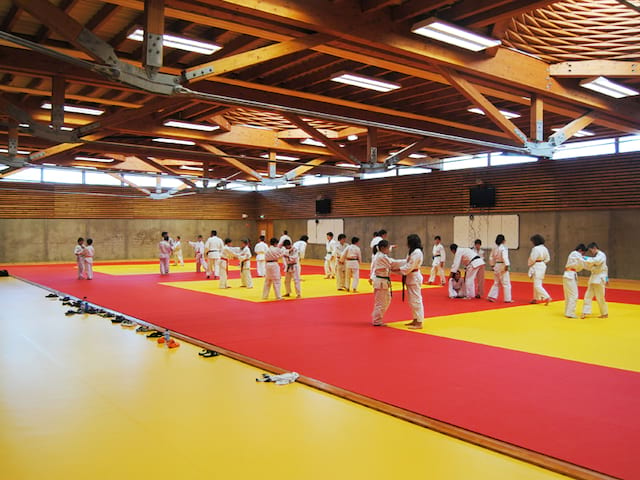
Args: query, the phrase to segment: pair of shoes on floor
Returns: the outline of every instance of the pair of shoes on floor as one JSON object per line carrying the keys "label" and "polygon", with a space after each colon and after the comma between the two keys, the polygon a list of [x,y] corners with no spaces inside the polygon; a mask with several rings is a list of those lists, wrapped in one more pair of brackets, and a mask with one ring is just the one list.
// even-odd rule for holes
{"label": "pair of shoes on floor", "polygon": [[209,358],[217,356],[219,356],[219,353],[215,351],[206,349],[205,349],[200,352],[199,353],[198,355],[203,357],[205,358]]}
{"label": "pair of shoes on floor", "polygon": [[65,312],[65,316],[71,316],[73,315],[83,313],[76,310],[69,310]]}
{"label": "pair of shoes on floor", "polygon": [[151,330],[148,326],[144,325],[140,325],[136,330],[137,333],[143,333],[151,331]]}
{"label": "pair of shoes on floor", "polygon": [[115,317],[111,319],[111,322],[114,323],[121,323],[125,321],[125,317],[121,315],[116,315]]}
{"label": "pair of shoes on floor", "polygon": [[146,336],[148,337],[146,338],[156,338],[163,337],[163,333],[158,331],[154,331]]}
{"label": "pair of shoes on floor", "polygon": [[46,295],[45,298],[58,298],[58,295],[54,293],[50,293]]}
{"label": "pair of shoes on floor", "polygon": [[62,302],[70,301],[71,300],[69,296],[66,296],[59,299]]}
{"label": "pair of shoes on floor", "polygon": [[121,322],[121,326],[124,327],[133,327],[138,324],[130,320],[126,319]]}

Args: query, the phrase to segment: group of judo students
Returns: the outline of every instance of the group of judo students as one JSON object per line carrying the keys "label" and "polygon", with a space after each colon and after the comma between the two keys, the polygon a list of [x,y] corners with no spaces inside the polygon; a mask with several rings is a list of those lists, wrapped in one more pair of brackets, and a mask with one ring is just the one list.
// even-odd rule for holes
{"label": "group of judo students", "polygon": [[78,237],[76,246],[74,248],[74,255],[76,256],[78,279],[82,279],[93,280],[93,262],[95,254],[95,250],[93,246],[93,240],[90,238],[86,238],[86,245],[84,237]]}
{"label": "group of judo students", "polygon": [[[403,259],[394,259],[389,255],[394,246],[389,243],[385,229],[375,232],[371,241],[372,257],[369,281],[374,290],[373,326],[380,326],[391,301],[391,273],[401,274],[403,281],[403,296],[406,287],[408,304],[412,314],[412,321],[406,324],[411,329],[423,328],[424,309],[421,290],[423,279],[421,269],[424,259],[422,243],[418,235],[412,234],[407,237],[408,255]],[[304,235],[294,243],[285,230],[280,238],[271,238],[268,245],[262,235],[254,248],[258,276],[265,278],[262,298],[267,299],[271,288],[278,300],[292,295],[291,284],[293,280],[296,298],[301,298],[301,261],[305,256],[308,236]],[[427,284],[433,284],[438,277],[441,286],[448,286],[449,298],[484,298],[485,257],[481,240],[476,240],[473,247],[460,247],[454,243],[448,248],[454,256],[447,283],[445,273],[446,251],[440,236],[434,236],[431,269]],[[569,255],[563,276],[566,318],[577,318],[576,311],[578,296],[578,271],[588,270],[591,274],[584,300],[581,319],[592,313],[592,299],[596,297],[600,310],[600,318],[608,318],[608,311],[605,296],[605,287],[608,282],[608,272],[605,253],[593,242],[587,245],[579,244]],[[229,262],[233,259],[239,260],[242,287],[253,288],[250,266],[251,252],[249,239],[241,239],[241,247],[233,247],[231,238],[221,239],[214,230],[205,242],[201,236],[189,244],[194,248],[197,273],[203,269],[208,278],[220,279],[220,288],[229,288],[227,283]],[[345,234],[339,234],[336,240],[332,232],[328,232],[324,267],[325,279],[335,279],[338,291],[357,292],[362,255],[358,237],[352,237],[349,244]],[[509,273],[510,263],[505,236],[499,233],[489,256],[489,263],[494,275],[494,282],[487,296],[487,301],[496,302],[502,288],[504,303],[513,303]],[[543,237],[537,233],[531,237],[532,248],[528,260],[528,276],[533,280],[533,298],[530,303],[541,303],[548,305],[552,299],[542,285],[550,256]],[[183,264],[180,237],[175,240],[170,239],[167,232],[163,232],[159,245],[161,274],[168,274],[171,254],[175,255],[177,263]],[[80,273],[80,258],[93,260],[93,250],[91,246],[90,255],[77,253]],[[285,294],[281,294],[282,270],[285,276]],[[89,248],[82,245],[79,239],[76,251]]]}

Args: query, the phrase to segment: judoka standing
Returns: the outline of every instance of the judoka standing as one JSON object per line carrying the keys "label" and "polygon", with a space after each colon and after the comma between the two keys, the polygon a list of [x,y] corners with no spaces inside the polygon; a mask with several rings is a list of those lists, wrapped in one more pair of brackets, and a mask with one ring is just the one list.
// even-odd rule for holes
{"label": "judoka standing", "polygon": [[241,286],[248,288],[253,288],[250,266],[251,256],[252,256],[250,248],[248,239],[241,239],[242,245],[239,253],[238,258],[240,262],[241,280]]}
{"label": "judoka standing", "polygon": [[388,240],[380,240],[376,246],[377,252],[372,259],[369,283],[374,287],[374,308],[372,314],[372,323],[375,327],[384,325],[383,319],[391,301],[391,285],[390,272],[397,269],[398,262],[388,256],[390,249]]}
{"label": "judoka standing", "polygon": [[505,238],[503,234],[497,234],[495,242],[496,246],[492,250],[490,254],[490,264],[494,273],[494,282],[489,292],[487,299],[491,302],[496,302],[499,295],[499,289],[501,285],[502,287],[505,303],[512,303],[510,276],[509,272],[510,262],[508,254],[508,249],[505,244]]}
{"label": "judoka standing", "polygon": [[356,293],[359,283],[359,275],[360,265],[362,258],[361,250],[359,244],[360,239],[357,237],[352,237],[351,244],[347,246],[343,253],[341,258],[345,265],[346,272],[345,273],[345,284],[348,291],[350,286],[352,292]]}
{"label": "judoka standing", "polygon": [[264,277],[266,272],[265,267],[266,267],[265,254],[268,249],[268,246],[265,242],[265,236],[260,234],[259,240],[254,247],[254,251],[256,255],[256,260],[257,276]]}
{"label": "judoka standing", "polygon": [[205,243],[205,255],[207,259],[207,279],[213,274],[215,278],[219,278],[219,274],[221,253],[225,243],[217,235],[217,231],[212,230],[210,236]]}
{"label": "judoka standing", "polygon": [[279,239],[278,243],[278,247],[282,247],[284,245],[284,241],[287,240],[289,240],[290,244],[292,241],[291,237],[288,235],[288,231],[287,230],[283,230],[283,233]]}
{"label": "judoka standing", "polygon": [[594,295],[599,305],[600,314],[598,318],[608,318],[608,306],[605,299],[605,287],[608,283],[608,270],[606,254],[600,250],[595,242],[587,244],[587,249],[590,257],[584,257],[584,265],[591,273],[587,290],[585,294],[581,318],[585,318],[592,313],[592,300]]}
{"label": "judoka standing", "polygon": [[173,243],[174,263],[175,267],[179,264],[181,265],[179,266],[184,266],[183,252],[182,250],[181,237],[177,236],[175,242]]}
{"label": "judoka standing", "polygon": [[334,234],[331,232],[327,232],[326,237],[327,237],[326,246],[326,253],[324,266],[325,276],[326,279],[335,278],[335,255],[334,255],[337,242],[334,238]]}
{"label": "judoka standing", "polygon": [[285,266],[285,297],[289,297],[291,293],[291,281],[293,278],[296,294],[296,298],[301,298],[300,268],[299,257],[299,252],[291,244],[291,240],[285,239],[283,243]]}
{"label": "judoka standing", "polygon": [[172,248],[170,243],[168,234],[165,233],[162,238],[158,245],[159,252],[160,270],[160,275],[167,275],[169,272],[169,267]]}
{"label": "judoka standing", "polygon": [[577,318],[576,311],[577,300],[579,295],[578,288],[578,277],[577,272],[581,271],[584,267],[583,257],[586,251],[586,248],[584,244],[580,243],[569,255],[565,266],[565,270],[563,276],[563,288],[565,303],[565,317],[570,318]]}
{"label": "judoka standing", "polygon": [[454,256],[453,264],[450,270],[451,277],[454,273],[459,271],[461,267],[466,267],[465,282],[465,293],[468,300],[476,297],[475,288],[475,279],[480,268],[484,268],[485,261],[470,248],[460,247],[454,243],[450,245],[450,249]]}
{"label": "judoka standing", "polygon": [[[485,269],[484,265],[478,269],[478,272],[476,276],[475,281],[476,298],[480,298],[484,296],[484,287]],[[476,254],[481,257],[484,262],[485,259],[485,253],[482,247],[482,243],[480,239],[476,239],[474,242],[474,246],[472,249]]]}
{"label": "judoka standing", "polygon": [[432,263],[428,284],[432,284],[434,281],[437,274],[440,279],[440,284],[445,286],[445,272],[444,268],[446,260],[446,252],[444,247],[441,242],[441,236],[434,236],[434,244],[432,248]]}
{"label": "judoka standing", "polygon": [[270,245],[265,254],[266,267],[265,272],[265,280],[262,297],[265,301],[268,297],[271,286],[272,286],[277,300],[282,300],[281,291],[281,272],[278,260],[284,256],[284,252],[282,248],[277,247],[278,239],[274,237],[270,239]]}
{"label": "judoka standing", "polygon": [[84,242],[84,237],[79,237],[76,245],[74,248],[74,254],[76,257],[77,265],[78,279],[84,279],[84,249],[85,251]]}
{"label": "judoka standing", "polygon": [[299,258],[300,270],[300,276],[301,274],[301,260],[305,259],[307,244],[309,237],[306,235],[302,235],[299,240],[294,243],[293,242],[293,247],[297,250]]}
{"label": "judoka standing", "polygon": [[219,288],[224,289],[231,287],[227,285],[228,275],[228,269],[230,260],[236,257],[239,251],[232,246],[232,240],[229,238],[225,238],[219,261],[219,276],[220,280],[219,284]]}
{"label": "judoka standing", "polygon": [[548,250],[544,245],[545,241],[543,237],[539,234],[535,234],[530,239],[533,245],[528,261],[529,270],[528,272],[529,276],[533,281],[533,298],[530,303],[535,304],[539,301],[543,301],[547,306],[552,300],[550,296],[544,288],[542,282],[544,278],[546,270],[546,265],[550,260],[550,256]]}
{"label": "judoka standing", "polygon": [[337,290],[341,291],[348,290],[346,282],[346,266],[343,259],[342,261],[342,256],[348,245],[346,242],[346,235],[342,233],[338,235],[338,242],[334,250],[334,254],[335,274],[336,280]]}
{"label": "judoka standing", "polygon": [[424,258],[420,236],[412,234],[407,237],[408,252],[409,251],[406,261],[400,268],[400,272],[405,278],[404,282],[407,290],[407,298],[412,314],[412,321],[406,325],[411,329],[423,329],[424,309],[421,288],[423,277],[421,272],[421,268]]}
{"label": "judoka standing", "polygon": [[205,248],[203,240],[201,235],[198,234],[196,242],[188,242],[194,248],[196,268],[196,273],[200,273],[202,267],[206,272],[207,268],[207,263],[204,257]]}
{"label": "judoka standing", "polygon": [[93,276],[93,264],[94,260],[95,252],[93,245],[93,240],[89,237],[86,242],[87,244],[84,251],[84,267],[86,279],[92,280]]}

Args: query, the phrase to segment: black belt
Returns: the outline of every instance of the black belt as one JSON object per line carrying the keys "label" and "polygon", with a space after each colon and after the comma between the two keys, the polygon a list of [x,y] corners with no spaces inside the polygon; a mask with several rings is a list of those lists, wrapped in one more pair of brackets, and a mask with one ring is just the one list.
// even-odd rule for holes
{"label": "black belt", "polygon": [[346,260],[358,260],[358,257],[354,257],[352,258],[346,258]]}
{"label": "black belt", "polygon": [[277,260],[266,260],[266,262],[269,262],[267,263],[272,262],[277,262]]}
{"label": "black belt", "polygon": [[480,259],[482,257],[478,256],[476,256],[472,258],[469,263],[470,263],[476,260],[476,259]]}

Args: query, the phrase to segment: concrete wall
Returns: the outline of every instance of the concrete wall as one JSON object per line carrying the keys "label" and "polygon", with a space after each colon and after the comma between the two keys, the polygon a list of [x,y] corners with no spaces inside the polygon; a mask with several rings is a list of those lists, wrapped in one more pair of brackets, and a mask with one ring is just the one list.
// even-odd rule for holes
{"label": "concrete wall", "polygon": [[[612,278],[640,279],[640,256],[633,253],[637,250],[636,243],[640,235],[640,208],[627,210],[575,211],[520,213],[520,244],[518,249],[509,250],[513,271],[527,272],[527,261],[531,248],[530,237],[535,233],[543,234],[552,259],[547,269],[550,274],[562,274],[568,254],[579,243],[596,242],[607,255],[610,274]],[[440,235],[447,246],[453,241],[453,215],[419,215],[415,216],[398,216],[345,218],[345,233],[350,241],[351,236],[360,236],[364,262],[371,259],[369,244],[373,232],[382,228],[389,232],[388,240],[397,245],[393,255],[400,258],[406,254],[406,235],[416,233],[422,238],[425,249],[425,257],[429,257],[433,236]],[[274,230],[278,236],[286,228],[294,240],[306,232],[306,220],[274,220]],[[324,258],[325,245],[308,245],[307,258]],[[447,267],[451,264],[452,257],[448,254]],[[492,245],[486,245],[487,255]]]}
{"label": "concrete wall", "polygon": [[[216,229],[220,238],[231,237],[239,246],[239,240],[244,237],[255,238],[257,234],[257,228],[254,221],[237,220],[165,220],[143,219],[139,220],[123,219],[0,219],[0,262],[6,263],[29,262],[65,262],[74,260],[73,249],[79,236],[93,238],[96,251],[96,260],[146,259],[157,257],[157,246],[162,231],[168,231],[173,238],[179,235],[185,243],[200,234],[206,239],[212,229]],[[192,256],[188,246],[184,250],[186,258]]]}

